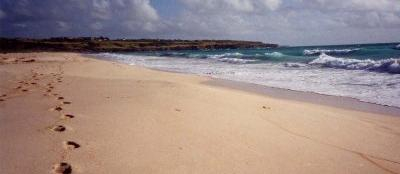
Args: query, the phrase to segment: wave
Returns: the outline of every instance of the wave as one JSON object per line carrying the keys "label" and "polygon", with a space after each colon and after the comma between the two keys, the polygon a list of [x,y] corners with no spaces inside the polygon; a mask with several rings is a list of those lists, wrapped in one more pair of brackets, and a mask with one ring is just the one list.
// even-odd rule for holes
{"label": "wave", "polygon": [[246,59],[242,58],[242,57],[246,56],[241,53],[237,52],[235,52],[233,53],[216,54],[212,55],[203,55],[204,58],[215,59],[221,62],[223,62],[235,64],[244,64],[254,62],[258,60],[250,59]]}
{"label": "wave", "polygon": [[340,58],[334,57],[327,55],[323,53],[318,57],[320,58],[315,59],[308,63],[310,65],[319,65],[325,67],[336,68],[352,70],[366,70],[370,71],[383,72],[395,74],[400,74],[400,59],[393,59],[395,58],[380,60],[372,60],[368,59],[364,60],[352,59]]}
{"label": "wave", "polygon": [[206,58],[211,58],[215,59],[220,58],[226,58],[233,57],[238,58],[236,57],[241,57],[244,55],[238,52],[233,52],[235,53],[227,53],[221,54],[207,55]]}
{"label": "wave", "polygon": [[399,44],[395,46],[395,49],[400,49],[400,44]]}
{"label": "wave", "polygon": [[244,64],[248,63],[255,62],[258,61],[253,59],[248,59],[232,58],[222,58],[218,59],[218,61],[230,63],[237,64]]}
{"label": "wave", "polygon": [[285,55],[279,52],[273,52],[271,53],[265,53],[266,56],[275,57],[282,57]]}
{"label": "wave", "polygon": [[303,54],[307,56],[320,55],[324,53],[325,54],[333,54],[335,55],[346,54],[360,50],[360,48],[356,48],[352,49],[331,49],[333,50],[327,49],[315,49],[307,50],[307,49],[303,51]]}

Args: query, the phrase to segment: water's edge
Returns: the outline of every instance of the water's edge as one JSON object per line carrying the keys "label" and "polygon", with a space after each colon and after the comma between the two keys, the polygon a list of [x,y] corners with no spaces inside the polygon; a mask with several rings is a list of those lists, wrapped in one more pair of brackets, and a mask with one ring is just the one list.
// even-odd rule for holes
{"label": "water's edge", "polygon": [[328,106],[345,109],[358,111],[372,113],[394,116],[400,116],[400,108],[392,106],[388,106],[372,103],[365,102],[360,100],[348,97],[328,95],[310,92],[298,91],[288,89],[272,87],[250,83],[229,80],[223,79],[217,79],[213,78],[213,79],[203,83],[203,84],[214,86],[221,87],[249,92],[279,99],[293,100],[296,101]]}
{"label": "water's edge", "polygon": [[[210,79],[202,84],[244,91],[266,96],[281,99],[291,100],[334,107],[351,110],[380,114],[394,116],[400,116],[400,108],[393,106],[388,106],[372,103],[370,103],[349,97],[342,96],[338,96],[322,94],[311,92],[299,91],[282,88],[273,87],[251,83],[246,82],[223,79],[212,78],[212,77],[196,74],[181,72],[171,71],[160,69],[141,66],[139,67],[149,69],[156,71],[172,73],[185,74],[209,78]],[[99,59],[94,55],[86,54],[82,54],[82,56],[94,59],[99,60],[114,62],[120,64],[124,64],[117,61],[107,60],[103,59]],[[133,66],[140,66],[138,65],[130,65]]]}

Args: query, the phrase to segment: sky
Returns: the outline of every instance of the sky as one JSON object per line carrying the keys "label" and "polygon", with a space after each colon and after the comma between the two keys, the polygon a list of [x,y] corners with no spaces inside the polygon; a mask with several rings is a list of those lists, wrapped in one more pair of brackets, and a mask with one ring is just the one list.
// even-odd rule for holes
{"label": "sky", "polygon": [[251,40],[284,45],[319,45],[365,43],[400,42],[400,0],[0,0],[0,37],[21,37],[40,38],[66,36],[70,37],[87,36],[104,36],[112,38],[150,38],[173,39],[222,39]]}

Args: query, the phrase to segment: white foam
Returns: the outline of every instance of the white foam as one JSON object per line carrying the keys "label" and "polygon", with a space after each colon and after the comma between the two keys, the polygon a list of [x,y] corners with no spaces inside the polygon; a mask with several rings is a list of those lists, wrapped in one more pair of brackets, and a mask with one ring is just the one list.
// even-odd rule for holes
{"label": "white foam", "polygon": [[[310,65],[298,63],[288,63],[286,64],[261,62],[248,64],[223,62],[218,59],[189,59],[169,57],[142,56],[134,55],[112,54],[102,54],[103,58],[140,66],[164,70],[189,73],[251,83],[294,90],[312,92],[330,95],[352,97],[364,101],[392,106],[400,107],[400,74],[377,73],[373,71],[357,70],[348,70],[341,68],[324,68],[319,64]],[[328,59],[335,64],[341,65],[345,65],[347,61],[326,56],[324,60]],[[398,69],[399,63],[398,61],[389,65],[388,68]],[[324,64],[322,59],[314,61]]]}
{"label": "white foam", "polygon": [[271,53],[265,53],[266,56],[277,57],[282,57],[285,55],[279,52],[273,52]]}
{"label": "white foam", "polygon": [[221,58],[217,60],[220,60],[218,61],[224,62],[238,64],[243,64],[257,61],[258,60],[248,59],[230,58]]}
{"label": "white foam", "polygon": [[239,57],[244,55],[238,52],[234,52],[236,53],[227,53],[221,54],[211,55],[207,56],[207,58],[211,58],[216,59],[220,58],[235,57]]}
{"label": "white foam", "polygon": [[343,54],[353,52],[359,50],[360,50],[360,48],[357,48],[353,49],[335,49],[331,50],[327,49],[315,49],[307,50],[307,49],[303,51],[303,54],[306,55],[317,55],[325,53],[330,53]]}
{"label": "white foam", "polygon": [[400,59],[389,59],[379,60],[377,61],[368,59],[364,60],[352,59],[343,58],[339,58],[327,55],[323,52],[319,57],[319,58],[312,60],[314,61],[309,62],[310,65],[320,65],[325,67],[338,68],[352,70],[366,70],[382,72],[395,73],[400,73],[400,68],[399,63]]}

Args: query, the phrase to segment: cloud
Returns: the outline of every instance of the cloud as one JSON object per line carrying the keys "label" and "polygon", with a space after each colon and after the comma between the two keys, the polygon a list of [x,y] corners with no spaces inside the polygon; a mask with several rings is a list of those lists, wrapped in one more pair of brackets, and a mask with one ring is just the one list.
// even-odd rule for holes
{"label": "cloud", "polygon": [[93,18],[103,20],[109,20],[111,17],[112,13],[111,9],[112,10],[110,6],[110,2],[106,0],[93,0],[92,3],[93,10],[91,10],[91,16],[92,14]]}
{"label": "cloud", "polygon": [[182,3],[187,7],[192,10],[195,10],[205,12],[212,12],[216,13],[221,12],[230,12],[249,13],[253,13],[261,11],[270,10],[275,10],[280,6],[281,2],[281,0],[181,0]]}
{"label": "cloud", "polygon": [[[193,38],[201,38],[205,36],[210,36],[220,38],[228,38],[269,41],[281,43],[316,44],[324,43],[371,42],[369,34],[378,32],[385,33],[387,36],[383,37],[381,42],[390,38],[395,38],[400,39],[393,31],[400,31],[400,3],[396,0],[289,0],[236,0],[232,1],[218,0],[181,0],[185,7],[180,17],[177,21],[180,30]],[[343,38],[342,42],[337,38]]]}
{"label": "cloud", "polygon": [[[156,0],[43,0],[39,1],[25,0],[0,0],[0,21],[1,29],[0,36],[12,37],[16,36],[35,37],[104,35],[109,37],[146,38],[214,39],[231,39],[254,40],[284,44],[294,44],[299,45],[348,43],[361,42],[384,42],[400,40],[400,4],[398,0],[265,0],[172,0],[167,2]],[[173,4],[168,7],[164,3]],[[159,15],[158,10],[164,15]]]}
{"label": "cloud", "polygon": [[308,0],[308,3],[312,3],[317,5],[318,6],[323,6],[329,9],[342,10],[362,11],[362,10],[383,11],[398,11],[400,6],[398,0],[334,0],[336,1],[328,0]]}
{"label": "cloud", "polygon": [[269,8],[271,10],[275,10],[280,6],[281,2],[280,0],[265,0],[261,1],[264,5],[265,6]]}
{"label": "cloud", "polygon": [[119,37],[122,35],[129,37],[151,35],[152,32],[157,32],[161,22],[156,10],[151,5],[149,0],[57,0],[43,0],[39,1],[19,0],[5,0],[0,3],[1,10],[0,14],[7,13],[7,17],[0,21],[2,26],[7,25],[8,27],[2,30],[1,35],[33,37],[45,37],[50,33],[53,35],[90,35],[95,34]]}

